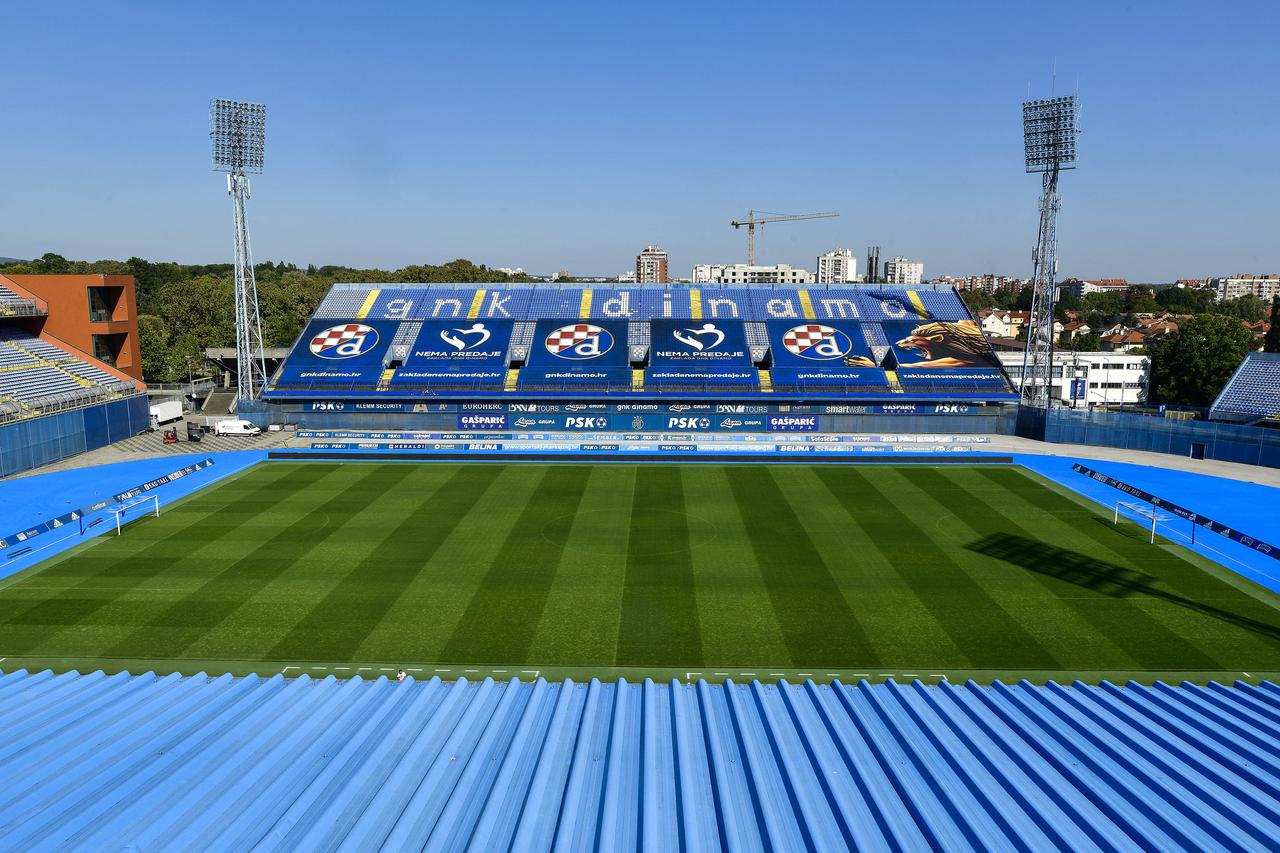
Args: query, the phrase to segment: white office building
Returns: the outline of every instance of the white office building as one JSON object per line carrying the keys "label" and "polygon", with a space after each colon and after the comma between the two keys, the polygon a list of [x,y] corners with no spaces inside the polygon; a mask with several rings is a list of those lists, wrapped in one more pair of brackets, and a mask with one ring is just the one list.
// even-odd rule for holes
{"label": "white office building", "polygon": [[[1123,405],[1137,405],[1145,402],[1150,378],[1150,358],[1144,355],[1134,355],[1115,352],[1086,352],[1054,351],[1051,379],[1051,399],[1058,405],[1074,408],[1117,407]],[[997,355],[1015,387],[1020,389],[1024,352],[999,352]]]}
{"label": "white office building", "polygon": [[726,265],[722,264],[698,264],[693,267],[691,278],[692,283],[696,284],[701,283],[713,283],[718,281],[721,277],[725,269]]}
{"label": "white office building", "polygon": [[1248,295],[1252,295],[1268,302],[1280,292],[1280,275],[1259,275],[1243,274],[1239,276],[1214,278],[1210,280],[1210,286],[1215,292],[1215,300],[1233,299]]}
{"label": "white office building", "polygon": [[857,281],[856,269],[857,259],[850,249],[838,248],[817,257],[816,262],[816,283],[848,283]]}
{"label": "white office building", "polygon": [[920,284],[923,280],[923,263],[898,256],[884,263],[884,282],[891,284]]}
{"label": "white office building", "polygon": [[[815,277],[808,271],[785,264],[763,265],[733,264],[735,265],[710,265],[719,271],[708,283],[735,284],[766,283],[788,285],[796,285],[813,283]],[[699,270],[695,266],[695,278]]]}

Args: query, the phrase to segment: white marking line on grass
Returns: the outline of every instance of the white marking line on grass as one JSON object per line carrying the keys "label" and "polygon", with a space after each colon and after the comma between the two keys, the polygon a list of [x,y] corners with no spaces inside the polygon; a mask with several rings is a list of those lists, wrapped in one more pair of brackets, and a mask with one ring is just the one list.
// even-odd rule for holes
{"label": "white marking line on grass", "polygon": [[446,668],[444,669],[435,669],[432,671],[439,672],[446,672],[446,673],[451,671],[452,670]]}
{"label": "white marking line on grass", "polygon": [[364,671],[369,670],[372,668],[370,667],[366,666],[364,667],[359,667],[357,671]]}
{"label": "white marking line on grass", "polygon": [[350,670],[350,667],[339,667],[335,666],[334,669],[337,670]]}
{"label": "white marking line on grass", "polygon": [[532,674],[536,679],[541,671],[539,670],[522,670],[521,673],[524,674]]}
{"label": "white marking line on grass", "polygon": [[730,674],[727,672],[716,672],[715,675],[720,676],[727,676]]}
{"label": "white marking line on grass", "polygon": [[871,676],[867,673],[854,673],[851,677],[858,678],[868,678]]}
{"label": "white marking line on grass", "polygon": [[811,677],[813,673],[797,673],[798,676],[803,677]]}
{"label": "white marking line on grass", "polygon": [[282,674],[286,672],[291,669],[299,669],[299,667],[295,666],[286,666],[281,670]]}
{"label": "white marking line on grass", "polygon": [[[1252,678],[1251,674],[1247,672],[1243,671],[1240,671],[1247,677]],[[1,661],[4,658],[0,658]]]}
{"label": "white marking line on grass", "polygon": [[931,674],[930,677],[939,678],[944,679],[942,680],[947,680],[947,678],[946,674]]}
{"label": "white marking line on grass", "polygon": [[492,672],[497,673],[504,673],[504,674],[508,671],[504,669],[494,669],[496,670],[492,670]]}

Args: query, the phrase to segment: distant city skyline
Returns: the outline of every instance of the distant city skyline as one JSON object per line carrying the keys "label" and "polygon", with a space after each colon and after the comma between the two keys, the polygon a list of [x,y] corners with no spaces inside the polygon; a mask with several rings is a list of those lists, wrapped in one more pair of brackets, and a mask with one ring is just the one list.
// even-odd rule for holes
{"label": "distant city skyline", "polygon": [[[10,86],[6,87],[5,181],[0,210],[0,255],[32,258],[49,250],[76,259],[141,257],[190,263],[230,261],[229,202],[220,176],[210,171],[206,108],[212,96],[256,100],[268,104],[266,172],[256,178],[248,212],[257,260],[390,268],[464,258],[489,266],[616,275],[630,269],[640,248],[656,243],[668,252],[671,277],[687,277],[695,264],[746,262],[746,235],[727,224],[752,209],[784,212],[841,211],[839,219],[765,225],[758,232],[757,263],[805,267],[836,247],[882,246],[882,256],[923,260],[927,275],[1030,275],[1039,180],[1022,172],[1020,101],[1049,94],[1053,52],[1057,52],[1057,92],[1081,92],[1080,168],[1063,178],[1059,276],[1159,281],[1280,270],[1280,175],[1270,155],[1280,137],[1280,80],[1271,50],[1249,50],[1249,41],[1280,28],[1280,6],[1244,1],[1211,10],[1192,3],[1080,4],[1071,10],[922,3],[903,8],[572,5],[408,8],[393,4],[270,6],[231,2],[223,10],[247,35],[233,40],[201,10],[83,2],[8,8]],[[908,55],[898,39],[859,38],[857,55],[802,49],[828,31],[910,33]],[[741,46],[766,43],[799,47],[799,53],[746,74]],[[663,61],[631,52],[633,33],[655,17],[664,21]],[[650,120],[636,133],[637,104]]]}

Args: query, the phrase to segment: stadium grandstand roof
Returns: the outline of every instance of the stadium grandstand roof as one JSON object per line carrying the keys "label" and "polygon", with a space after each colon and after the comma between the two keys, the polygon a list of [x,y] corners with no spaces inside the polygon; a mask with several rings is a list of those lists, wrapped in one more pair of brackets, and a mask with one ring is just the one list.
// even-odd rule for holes
{"label": "stadium grandstand roof", "polygon": [[1280,353],[1253,352],[1247,354],[1245,358],[1212,405],[1210,411],[1211,417],[1245,415],[1261,419],[1280,419]]}
{"label": "stadium grandstand roof", "polygon": [[1199,686],[867,684],[547,683],[336,679],[27,673],[0,675],[0,713],[7,735],[0,749],[0,831],[10,849],[245,849],[259,845],[280,849],[691,849],[1261,849],[1280,838],[1280,757],[1280,686]]}

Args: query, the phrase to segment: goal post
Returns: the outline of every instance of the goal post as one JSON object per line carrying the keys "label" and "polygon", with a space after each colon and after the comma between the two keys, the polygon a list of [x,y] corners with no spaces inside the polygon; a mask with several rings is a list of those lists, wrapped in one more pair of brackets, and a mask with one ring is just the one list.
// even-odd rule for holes
{"label": "goal post", "polygon": [[160,517],[158,495],[146,495],[118,505],[109,509],[114,514],[117,535],[121,535],[123,525],[134,519],[149,514]]}

